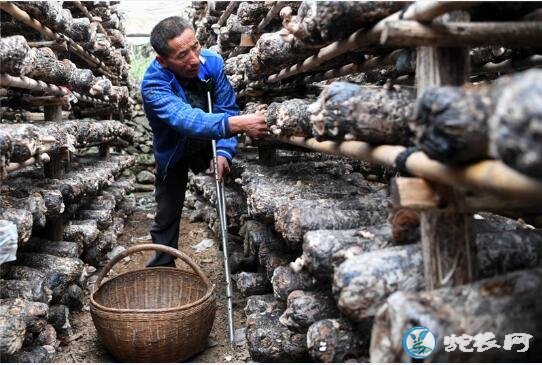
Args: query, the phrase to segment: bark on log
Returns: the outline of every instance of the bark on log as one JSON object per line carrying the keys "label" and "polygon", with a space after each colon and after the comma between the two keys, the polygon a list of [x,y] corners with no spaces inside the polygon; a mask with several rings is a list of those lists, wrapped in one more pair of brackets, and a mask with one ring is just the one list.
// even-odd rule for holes
{"label": "bark on log", "polygon": [[246,222],[239,232],[241,234],[242,229],[244,234],[244,239],[243,243],[244,247],[244,254],[247,256],[251,255],[258,256],[259,252],[259,246],[265,243],[269,244],[273,242],[276,238],[272,230],[271,226],[264,224],[255,220],[251,220]]}
{"label": "bark on log", "polygon": [[32,215],[29,211],[20,209],[8,209],[0,208],[0,220],[4,220],[9,221],[16,225],[17,227],[18,242],[21,244],[27,242],[31,235],[33,223],[33,219]]}
{"label": "bark on log", "polygon": [[109,260],[107,254],[117,243],[117,237],[124,231],[124,220],[119,217],[115,217],[111,226],[107,230],[100,232],[95,240],[87,246],[83,255],[84,261],[89,263],[94,266],[104,266]]}
{"label": "bark on log", "polygon": [[413,110],[415,95],[410,89],[399,87],[389,90],[379,87],[363,86],[339,81],[331,84],[323,90],[317,102],[310,106],[312,129],[314,136],[320,140],[330,139],[335,140],[361,140],[369,143],[380,144],[398,144],[409,145],[411,134],[407,122]]}
{"label": "bark on log", "polygon": [[54,327],[58,335],[62,336],[66,336],[71,334],[71,325],[69,321],[69,309],[64,305],[54,305],[49,307],[48,318],[49,323]]}
{"label": "bark on log", "polygon": [[246,334],[248,349],[252,359],[259,362],[282,362],[301,361],[307,359],[306,339],[306,335],[292,332],[278,321],[281,314],[281,309],[276,309],[272,310],[273,305],[268,305],[269,310],[253,313],[247,317],[247,329]]}
{"label": "bark on log", "polygon": [[64,257],[59,257],[47,254],[35,253],[19,253],[17,262],[19,263],[39,270],[48,275],[55,273],[58,273],[66,276],[66,282],[71,283],[76,282],[82,274],[84,264],[80,259]]}
{"label": "bark on log", "polygon": [[492,88],[493,92],[492,99],[496,99],[496,108],[489,121],[491,134],[490,138],[499,157],[509,166],[523,173],[533,177],[542,178],[542,135],[541,131],[542,122],[540,118],[542,114],[542,106],[540,102],[542,95],[542,70],[530,70],[521,74],[498,80]]}
{"label": "bark on log", "polygon": [[264,2],[241,2],[237,10],[237,16],[239,20],[242,25],[257,25],[267,14],[270,9],[270,5]]}
{"label": "bark on log", "polygon": [[312,136],[312,128],[310,123],[309,102],[308,100],[300,99],[293,99],[280,103],[271,103],[268,108],[266,117],[266,121],[268,128],[273,134],[283,136],[302,136],[307,137]]}
{"label": "bark on log", "polygon": [[254,314],[264,313],[268,313],[276,311],[283,312],[285,309],[285,303],[277,300],[272,294],[267,294],[263,295],[256,295],[248,297],[246,305],[244,309],[245,316],[248,317]]}
{"label": "bark on log", "polygon": [[72,284],[67,288],[62,297],[61,303],[69,308],[76,309],[81,309],[85,302],[85,294],[81,288],[77,284]]}
{"label": "bark on log", "polygon": [[297,242],[302,242],[304,234],[310,231],[318,229],[348,229],[364,225],[373,225],[385,222],[387,218],[387,206],[385,194],[378,192],[367,196],[345,200],[334,200],[330,199],[312,200],[296,200],[282,205],[275,209],[275,228],[283,237],[287,241],[295,247]]}
{"label": "bark on log", "polygon": [[123,33],[116,29],[108,29],[107,32],[108,36],[111,41],[111,45],[118,48],[124,48],[126,45],[126,41],[125,37]]}
{"label": "bark on log", "polygon": [[53,347],[57,345],[57,340],[56,331],[52,325],[48,324],[47,324],[42,332],[39,333],[35,341],[36,345],[43,346],[48,345]]}
{"label": "bark on log", "polygon": [[[5,209],[17,209],[26,210],[32,214],[32,223],[34,228],[44,227],[46,223],[46,219],[47,209],[43,197],[38,193],[33,193],[28,196],[20,199],[9,196],[0,196],[0,205]],[[2,193],[9,193],[9,192],[2,189]]]}
{"label": "bark on log", "polygon": [[37,301],[47,303],[51,302],[51,291],[44,280],[33,282],[25,280],[10,280],[0,279],[0,298],[21,298],[30,301]]}
{"label": "bark on log", "polygon": [[335,302],[331,296],[326,293],[320,292],[307,292],[300,290],[294,290],[288,297],[286,310],[279,319],[280,323],[286,326],[292,331],[300,333],[306,333],[311,324],[322,319],[335,317],[339,315]]}
{"label": "bark on log", "polygon": [[492,156],[500,157],[505,163],[523,173],[540,178],[542,167],[542,151],[538,146],[541,139],[540,134],[535,131],[539,123],[535,115],[540,115],[540,107],[536,101],[542,96],[542,90],[539,86],[542,75],[540,70],[532,70],[509,77],[502,78],[487,89],[470,91],[455,87],[445,87],[429,89],[422,96],[418,104],[416,116],[418,144],[423,151],[430,157],[447,163],[458,164],[469,162]]}
{"label": "bark on log", "polygon": [[116,206],[116,202],[114,198],[110,196],[99,195],[95,197],[90,198],[86,198],[81,201],[81,205],[84,209],[89,210],[105,210],[109,211],[114,210]]}
{"label": "bark on log", "polygon": [[78,211],[76,218],[79,220],[89,220],[96,221],[99,230],[104,230],[108,228],[112,223],[113,217],[112,219],[112,214],[111,210],[89,210],[83,209]]}
{"label": "bark on log", "polygon": [[243,296],[259,295],[269,293],[271,290],[271,286],[269,282],[265,273],[240,272],[240,273],[233,275],[233,279],[236,283],[237,288]]}
{"label": "bark on log", "polygon": [[264,33],[259,39],[254,47],[249,52],[251,59],[251,70],[250,74],[269,74],[278,71],[284,67],[289,66],[303,60],[311,55],[313,51],[305,48],[294,39],[290,42],[286,41],[278,31],[274,33]]}
{"label": "bark on log", "polygon": [[377,1],[355,2],[347,2],[325,1],[318,2],[304,1],[299,8],[298,13],[294,34],[304,42],[312,44],[324,44],[336,40],[346,38],[352,33],[362,28],[369,28],[380,20],[402,9],[405,5],[400,2],[391,1],[375,2]]}
{"label": "bark on log", "polygon": [[341,318],[334,318],[332,319],[323,319],[312,324],[307,331],[307,346],[309,354],[314,361],[323,362],[343,362],[359,358],[366,344],[367,339],[357,333],[351,322]]}
{"label": "bark on log", "polygon": [[268,280],[271,280],[275,269],[280,266],[288,265],[292,261],[296,258],[296,254],[288,251],[283,242],[276,240],[269,242],[261,242],[258,253],[258,260],[261,266],[266,273]]}
{"label": "bark on log", "polygon": [[311,291],[321,287],[314,276],[304,270],[295,273],[290,267],[291,266],[280,266],[275,269],[271,280],[274,296],[278,299],[285,301],[287,300],[289,294],[296,290]]}
{"label": "bark on log", "polygon": [[[375,315],[378,308],[391,293],[400,290],[414,292],[424,289],[423,266],[421,249],[420,245],[406,245],[399,247],[394,247],[357,256],[346,261],[335,271],[333,289],[335,295],[338,300],[338,307],[345,315],[354,320],[363,320]],[[480,234],[476,236],[477,250],[477,259],[480,277],[486,277],[491,275],[502,274],[509,271],[537,267],[542,264],[542,232],[538,230],[524,230],[498,233]]]}
{"label": "bark on log", "polygon": [[[483,333],[492,333],[497,344],[503,346],[506,335],[514,333],[526,333],[533,336],[529,342],[530,351],[519,352],[523,345],[511,346],[511,351],[506,351],[502,348],[492,348],[488,351],[481,352],[479,346],[477,351],[463,352],[458,350],[447,352],[446,348],[454,348],[447,345],[437,345],[428,359],[433,362],[459,361],[464,362],[519,362],[523,363],[540,361],[542,357],[539,351],[532,351],[541,345],[542,326],[540,320],[542,305],[541,298],[538,294],[542,288],[542,269],[535,269],[516,272],[456,287],[416,293],[398,292],[389,297],[384,306],[378,311],[373,329],[370,353],[372,362],[393,362],[410,361],[402,347],[402,336],[414,324],[430,328],[436,339],[437,344],[442,342],[446,336],[467,334],[473,336]],[[466,348],[473,348],[472,339]]]}
{"label": "bark on log", "polygon": [[7,362],[18,363],[44,363],[51,362],[52,356],[49,349],[45,346],[39,346],[34,348],[27,351],[26,350],[18,352],[12,355],[2,356],[2,360]]}
{"label": "bark on log", "polygon": [[53,271],[47,272],[26,266],[22,266],[14,263],[10,263],[2,268],[2,277],[6,279],[15,280],[20,280],[34,282],[44,281],[46,286],[51,294],[52,298],[50,299],[51,303],[55,303],[59,301],[68,285],[69,285],[67,276],[62,273]]}
{"label": "bark on log", "polygon": [[44,330],[47,324],[47,318],[49,306],[45,303],[30,301],[20,298],[8,298],[4,299],[0,299],[0,315],[7,315],[23,319],[27,332],[38,334]]}
{"label": "bark on log", "polygon": [[0,39],[0,62],[2,65],[2,72],[15,76],[25,76],[32,68],[33,59],[35,55],[31,50],[23,36],[17,35]]}
{"label": "bark on log", "polygon": [[99,232],[96,221],[92,220],[84,220],[82,221],[71,221],[65,226],[63,236],[66,241],[74,242],[78,242],[82,244],[86,248],[92,245],[92,244],[98,237]]}
{"label": "bark on log", "polygon": [[26,331],[26,325],[23,318],[14,316],[9,314],[0,314],[0,330],[2,334],[0,337],[0,353],[2,356],[1,360],[4,360],[4,355],[11,355],[20,350],[23,344]]}
{"label": "bark on log", "polygon": [[[321,162],[299,162],[270,167],[248,164],[242,175],[242,185],[247,197],[248,212],[254,218],[264,222],[272,222],[275,208],[283,204],[300,199],[304,200],[353,198],[379,189],[383,186],[377,184],[371,185],[365,181],[355,184],[348,180],[346,163],[337,161],[323,161]],[[279,185],[282,193],[277,196],[276,189]],[[313,176],[318,176],[318,181],[314,180]]]}
{"label": "bark on log", "polygon": [[302,264],[314,275],[320,280],[327,282],[332,279],[334,269],[340,265],[351,254],[360,254],[378,250],[392,246],[390,226],[386,224],[369,227],[364,227],[356,229],[344,230],[319,230],[307,232],[304,237],[303,246]]}
{"label": "bark on log", "polygon": [[55,123],[13,124],[0,124],[0,128],[8,135],[11,141],[12,148],[9,162],[23,162],[27,160],[38,152],[52,152],[57,153],[60,149],[65,148],[73,150],[77,147],[81,147],[94,144],[112,142],[119,138],[129,142],[133,139],[133,130],[120,122],[111,120],[98,121],[94,120],[74,120],[70,121],[65,121],[61,124]]}
{"label": "bark on log", "polygon": [[237,250],[233,250],[229,251],[229,256],[228,261],[230,269],[230,272],[234,274],[243,271],[253,272],[257,270],[258,261],[256,256],[253,255],[249,256],[245,256],[243,252],[239,249]]}
{"label": "bark on log", "polygon": [[80,257],[83,251],[83,244],[79,241],[52,241],[45,239],[37,237],[32,237],[25,245],[20,248],[21,252],[33,253],[32,252],[52,255],[60,257],[65,257],[76,258]]}
{"label": "bark on log", "polygon": [[435,88],[430,88],[423,93],[418,103],[416,117],[419,138],[417,143],[424,152],[431,158],[451,164],[462,164],[488,157],[489,153],[487,120],[492,111],[491,100],[484,94],[466,91],[460,88],[451,86],[446,86]]}

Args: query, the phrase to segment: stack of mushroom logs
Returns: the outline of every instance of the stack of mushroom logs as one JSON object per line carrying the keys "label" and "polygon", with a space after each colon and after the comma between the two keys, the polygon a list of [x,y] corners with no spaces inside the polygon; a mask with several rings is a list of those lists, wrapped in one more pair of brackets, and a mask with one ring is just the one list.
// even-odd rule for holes
{"label": "stack of mushroom logs", "polygon": [[[3,53],[12,52],[3,55],[2,72],[13,76],[25,76],[59,86],[66,86],[69,90],[85,95],[98,98],[107,101],[98,106],[78,101],[76,93],[72,105],[72,110],[77,118],[100,115],[108,117],[111,113],[116,120],[131,116],[132,109],[129,98],[135,83],[129,74],[130,66],[129,52],[126,46],[123,14],[119,10],[118,5],[111,5],[107,2],[62,2],[58,1],[36,2],[9,2],[38,22],[61,38],[53,40],[11,16],[8,12],[2,12],[2,23]],[[78,47],[88,54],[86,60],[77,56],[71,51],[72,47]],[[100,64],[96,65],[89,57],[99,60]],[[14,104],[13,108],[23,108]],[[100,71],[105,69],[109,72],[104,73]],[[8,41],[12,36],[17,38]]]}
{"label": "stack of mushroom logs", "polygon": [[[16,87],[12,84],[3,84],[2,103],[2,118],[0,128],[0,227],[16,226],[18,240],[17,259],[0,265],[0,325],[2,333],[0,347],[2,361],[21,362],[47,362],[62,341],[69,341],[75,334],[70,326],[69,309],[80,309],[87,305],[89,285],[97,267],[104,265],[114,252],[118,252],[117,236],[123,232],[125,218],[134,211],[133,178],[118,178],[123,170],[133,165],[136,158],[120,152],[108,155],[109,146],[125,146],[133,141],[133,130],[117,120],[103,120],[88,111],[96,108],[95,102],[117,111],[111,114],[117,117],[124,109],[129,115],[128,102],[127,55],[122,54],[123,41],[122,26],[114,6],[109,6],[108,2],[85,3],[92,16],[103,18],[100,27],[108,34],[96,33],[96,18],[90,21],[73,2],[64,2],[64,10],[60,2],[15,2],[18,7],[54,31],[66,35],[100,59],[117,78],[100,75],[99,70],[63,51],[59,43],[42,41],[41,34],[2,11],[2,37],[0,41],[0,61],[2,65],[2,82],[17,80]],[[58,102],[63,99],[63,115],[70,114],[74,119],[62,120],[58,114],[50,121],[47,110],[47,100]],[[100,145],[101,155],[80,154],[81,148]],[[92,118],[76,119],[81,112]],[[69,90],[79,99],[75,104]],[[9,113],[8,107],[18,112]],[[91,47],[90,43],[102,46]]]}
{"label": "stack of mushroom logs", "polygon": [[[250,353],[254,361],[345,361],[350,360],[407,361],[401,346],[402,335],[412,323],[424,323],[441,334],[493,331],[499,340],[508,332],[528,332],[534,336],[542,334],[536,291],[542,289],[542,231],[495,214],[475,214],[475,228],[479,281],[456,288],[425,291],[418,213],[407,209],[390,209],[387,179],[377,179],[367,166],[344,158],[327,158],[317,153],[277,151],[273,167],[261,166],[248,148],[242,149],[226,187],[231,268],[239,293],[246,297],[246,336]],[[415,50],[377,47],[346,53],[291,81],[266,85],[268,76],[307,58],[323,46],[346,37],[358,29],[368,28],[406,5],[396,2],[305,2],[294,4],[287,2],[198,3],[196,29],[201,42],[225,57],[225,72],[239,95],[238,101],[244,112],[265,111],[270,132],[277,137],[307,137],[322,141],[363,141],[375,145],[386,144],[416,147],[433,159],[455,166],[490,158],[499,159],[513,169],[533,178],[542,178],[542,138],[540,131],[542,71],[533,69],[503,77],[488,72],[485,66],[537,57],[537,49],[492,47],[473,48],[470,53],[475,87],[432,87],[417,100],[415,87],[408,85],[416,67]],[[214,231],[218,232],[213,178],[201,175],[190,177],[187,205],[191,220],[207,220]],[[498,12],[500,20],[522,19],[540,5],[506,5]],[[482,353],[463,353],[464,361],[520,358],[517,352],[489,351]],[[369,60],[369,56],[381,58],[362,73],[347,75],[344,71]],[[518,299],[530,309],[507,316],[503,309]],[[485,5],[471,10],[472,19],[487,20]],[[439,346],[434,359],[450,362],[452,356]],[[490,311],[478,328],[480,308]],[[267,23],[261,21],[270,13],[277,14]],[[253,39],[253,47],[239,41]],[[531,283],[528,288],[518,284],[526,280]],[[315,83],[334,77],[334,82]],[[521,359],[532,359],[533,353]]]}

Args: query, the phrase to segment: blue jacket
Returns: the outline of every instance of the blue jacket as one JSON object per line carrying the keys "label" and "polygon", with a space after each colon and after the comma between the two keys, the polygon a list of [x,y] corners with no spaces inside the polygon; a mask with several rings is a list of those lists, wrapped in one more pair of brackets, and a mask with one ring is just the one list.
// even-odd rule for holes
{"label": "blue jacket", "polygon": [[158,61],[154,60],[147,69],[143,78],[141,89],[144,110],[153,132],[153,143],[156,162],[159,175],[165,177],[169,166],[173,165],[180,160],[186,147],[188,138],[191,137],[217,140],[217,155],[225,157],[231,162],[236,151],[237,137],[230,134],[228,117],[240,114],[236,103],[235,92],[225,75],[223,68],[224,62],[221,56],[206,49],[202,49],[200,56],[201,65],[198,77],[202,80],[212,78],[214,87],[213,94],[213,113],[207,113],[198,108],[192,108],[188,103],[184,90],[173,73],[167,69],[162,67]]}

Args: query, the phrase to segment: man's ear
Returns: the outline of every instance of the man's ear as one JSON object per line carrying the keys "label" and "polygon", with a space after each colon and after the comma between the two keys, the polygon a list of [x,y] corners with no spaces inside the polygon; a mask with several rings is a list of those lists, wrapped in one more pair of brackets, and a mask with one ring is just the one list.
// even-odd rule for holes
{"label": "man's ear", "polygon": [[167,65],[165,59],[159,55],[158,56],[157,54],[156,59],[163,67],[167,67]]}

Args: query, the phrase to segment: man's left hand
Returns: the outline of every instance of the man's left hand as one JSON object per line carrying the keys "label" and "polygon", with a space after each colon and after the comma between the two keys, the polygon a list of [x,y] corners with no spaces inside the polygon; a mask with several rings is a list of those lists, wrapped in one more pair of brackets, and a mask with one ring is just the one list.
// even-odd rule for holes
{"label": "man's left hand", "polygon": [[[227,175],[230,171],[230,167],[229,162],[226,158],[222,156],[218,156],[217,158],[218,172],[218,181],[222,181],[223,177]],[[214,173],[214,167],[213,158],[210,162],[210,167],[211,173]]]}

